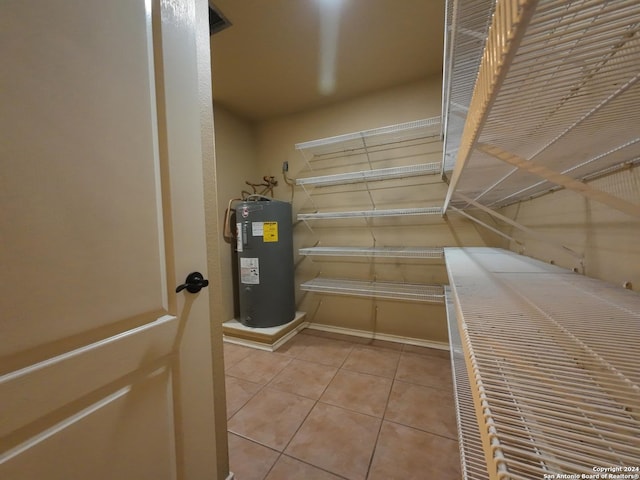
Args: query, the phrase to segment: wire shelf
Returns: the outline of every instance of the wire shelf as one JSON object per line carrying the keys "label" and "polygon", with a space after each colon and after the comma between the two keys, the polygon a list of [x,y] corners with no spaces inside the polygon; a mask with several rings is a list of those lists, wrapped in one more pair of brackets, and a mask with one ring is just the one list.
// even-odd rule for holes
{"label": "wire shelf", "polygon": [[640,296],[636,293],[502,250],[475,248],[445,248],[445,257],[458,317],[458,328],[468,373],[475,380],[470,384],[490,478],[530,479],[555,474],[593,474],[593,466],[638,466],[640,455],[640,366],[637,360],[637,346],[640,341]]}
{"label": "wire shelf", "polygon": [[353,211],[331,212],[319,212],[313,213],[297,214],[297,220],[331,219],[352,218],[396,217],[424,215],[442,215],[442,207],[424,207],[422,208],[409,208],[378,210],[363,210]]}
{"label": "wire shelf", "polygon": [[[445,205],[445,210],[455,190],[483,204],[498,208],[552,189],[556,185],[522,168],[514,166],[476,148],[480,145],[490,145],[532,163],[577,180],[640,157],[640,138],[637,127],[640,108],[640,6],[636,0],[579,0],[568,2],[561,0],[498,0],[493,17],[488,6],[485,15],[492,20],[463,132],[447,125],[445,157],[455,150],[456,160]],[[457,0],[461,4],[477,3],[470,0]],[[462,45],[458,56],[465,58]],[[468,55],[476,55],[478,51],[471,49]]]}
{"label": "wire shelf", "polygon": [[302,178],[296,179],[296,184],[302,186],[326,186],[348,184],[372,181],[379,181],[398,178],[405,178],[417,176],[439,174],[441,165],[438,161],[433,163],[419,164],[406,166],[385,168],[321,176]]}
{"label": "wire shelf", "polygon": [[442,286],[401,283],[366,281],[361,281],[341,279],[316,278],[300,285],[301,290],[319,293],[364,297],[371,297],[398,300],[402,300],[435,303],[444,303],[444,292]]}
{"label": "wire shelf", "polygon": [[439,137],[441,132],[440,117],[431,118],[414,121],[330,137],[296,144],[295,148],[311,157],[310,161],[338,153],[343,153],[378,146],[409,142],[428,138]]}
{"label": "wire shelf", "polygon": [[400,258],[420,258],[439,259],[443,258],[443,247],[309,247],[299,249],[300,255],[315,256],[336,256],[359,257],[377,257]]}
{"label": "wire shelf", "polygon": [[449,287],[445,287],[445,303],[446,307],[451,359],[458,430],[458,436],[461,461],[461,471],[463,480],[487,480],[487,466],[476,419],[472,393],[464,357],[464,352],[458,328],[458,321],[452,293]]}
{"label": "wire shelf", "polygon": [[447,172],[453,170],[460,141],[469,107],[493,12],[496,4],[495,0],[450,0],[446,2],[448,7],[446,27],[446,46],[444,54],[443,109],[443,126],[444,134],[443,157],[443,170]]}

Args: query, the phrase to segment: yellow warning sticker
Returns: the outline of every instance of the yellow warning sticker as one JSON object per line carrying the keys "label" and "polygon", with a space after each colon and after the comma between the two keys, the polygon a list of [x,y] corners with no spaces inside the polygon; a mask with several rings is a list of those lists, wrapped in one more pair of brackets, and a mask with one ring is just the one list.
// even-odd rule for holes
{"label": "yellow warning sticker", "polygon": [[278,222],[264,222],[263,227],[263,242],[278,242]]}

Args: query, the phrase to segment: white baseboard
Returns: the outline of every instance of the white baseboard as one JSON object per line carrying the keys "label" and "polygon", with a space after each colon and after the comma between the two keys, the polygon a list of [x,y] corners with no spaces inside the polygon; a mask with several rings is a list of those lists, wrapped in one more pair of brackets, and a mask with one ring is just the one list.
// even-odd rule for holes
{"label": "white baseboard", "polygon": [[272,345],[240,338],[224,336],[224,342],[230,343],[271,352],[275,351],[296,335],[301,330],[305,328],[356,337],[393,342],[403,344],[411,345],[449,351],[449,343],[431,341],[409,337],[360,330],[308,322],[303,322],[278,340]]}
{"label": "white baseboard", "polygon": [[228,336],[227,335],[223,336],[223,341],[225,342],[271,352],[275,351],[296,335],[301,330],[307,327],[310,323],[306,322],[302,322],[302,323],[289,332],[272,344],[268,344],[241,338]]}
{"label": "white baseboard", "polygon": [[387,341],[411,345],[444,350],[448,351],[450,349],[448,343],[431,341],[395,335],[346,328],[314,323],[306,323],[306,328],[328,332],[359,337],[363,338]]}
{"label": "white baseboard", "polygon": [[270,352],[274,351],[272,346],[264,343],[252,341],[250,340],[232,337],[224,336],[223,339],[224,342],[227,343],[243,346]]}
{"label": "white baseboard", "polygon": [[275,351],[296,335],[298,332],[308,327],[309,323],[308,321],[303,322],[294,329],[281,338],[273,344],[273,351]]}
{"label": "white baseboard", "polygon": [[235,477],[234,476],[233,472],[230,472],[228,476],[227,476],[225,480],[234,480]]}

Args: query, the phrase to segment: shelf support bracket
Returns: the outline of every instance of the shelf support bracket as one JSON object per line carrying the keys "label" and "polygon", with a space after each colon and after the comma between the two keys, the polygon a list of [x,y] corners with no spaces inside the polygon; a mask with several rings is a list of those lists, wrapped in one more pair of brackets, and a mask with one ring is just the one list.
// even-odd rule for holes
{"label": "shelf support bracket", "polygon": [[313,199],[312,195],[310,193],[306,188],[304,184],[301,185],[301,186],[306,196],[310,201],[313,207],[317,212],[318,208],[316,204]]}
{"label": "shelf support bracket", "polygon": [[303,150],[300,150],[301,154],[306,165],[309,170],[309,171],[313,171],[313,168],[311,164],[310,157],[309,159]]}
{"label": "shelf support bracket", "polygon": [[560,248],[567,253],[577,259],[582,263],[584,257],[568,247],[560,243],[550,239],[545,235],[539,233],[483,205],[460,193],[456,193],[456,196],[462,200],[510,225],[515,227],[532,237],[549,244]]}
{"label": "shelf support bracket", "polygon": [[315,235],[315,233],[307,221],[308,220],[303,219],[302,221],[309,231],[314,235]]}
{"label": "shelf support bracket", "polygon": [[370,171],[371,170],[373,169],[368,149],[368,145],[367,145],[364,132],[360,134],[360,135],[363,145],[363,147],[367,160],[369,167]]}
{"label": "shelf support bracket", "polygon": [[629,215],[636,217],[640,217],[640,205],[631,203],[590,186],[585,183],[536,163],[530,160],[529,161],[510,152],[503,150],[496,146],[480,143],[475,146],[478,150],[497,159],[540,177],[553,183],[580,194],[592,200],[602,203]]}
{"label": "shelf support bracket", "polygon": [[501,231],[484,222],[473,216],[468,214],[462,210],[452,206],[448,207],[453,211],[482,226],[496,234],[508,240],[512,241],[517,244],[521,245],[523,243],[513,237],[508,235]]}

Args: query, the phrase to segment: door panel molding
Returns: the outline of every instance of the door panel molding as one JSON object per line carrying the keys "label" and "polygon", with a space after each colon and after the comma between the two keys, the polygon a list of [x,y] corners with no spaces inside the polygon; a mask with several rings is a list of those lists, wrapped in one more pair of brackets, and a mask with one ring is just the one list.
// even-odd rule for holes
{"label": "door panel molding", "polygon": [[[178,329],[178,321],[175,316],[165,315],[153,322],[65,353],[0,377],[0,404],[3,405],[0,424],[0,436],[6,435],[112,382],[146,366],[171,353]],[[45,387],[48,395],[40,395]],[[83,380],[74,382],[74,378]],[[72,371],[73,378],[69,378]]]}
{"label": "door panel molding", "polygon": [[[116,478],[132,478],[175,479],[174,436],[173,429],[170,368],[162,367],[153,371],[142,380],[130,385],[125,386],[53,425],[12,448],[0,454],[0,478],[66,480],[73,478],[90,478],[94,480],[110,480]],[[74,458],[83,458],[81,463],[74,462]],[[75,452],[73,457],[68,452]]]}
{"label": "door panel molding", "polygon": [[[43,362],[55,357],[63,355],[70,351],[77,349],[89,343],[94,343],[120,334],[154,322],[163,316],[170,314],[164,309],[150,311],[124,319],[74,335],[33,347],[24,351],[13,354],[0,356],[0,377],[10,372],[21,370],[27,366]],[[42,321],[55,322],[57,319],[47,318]]]}

